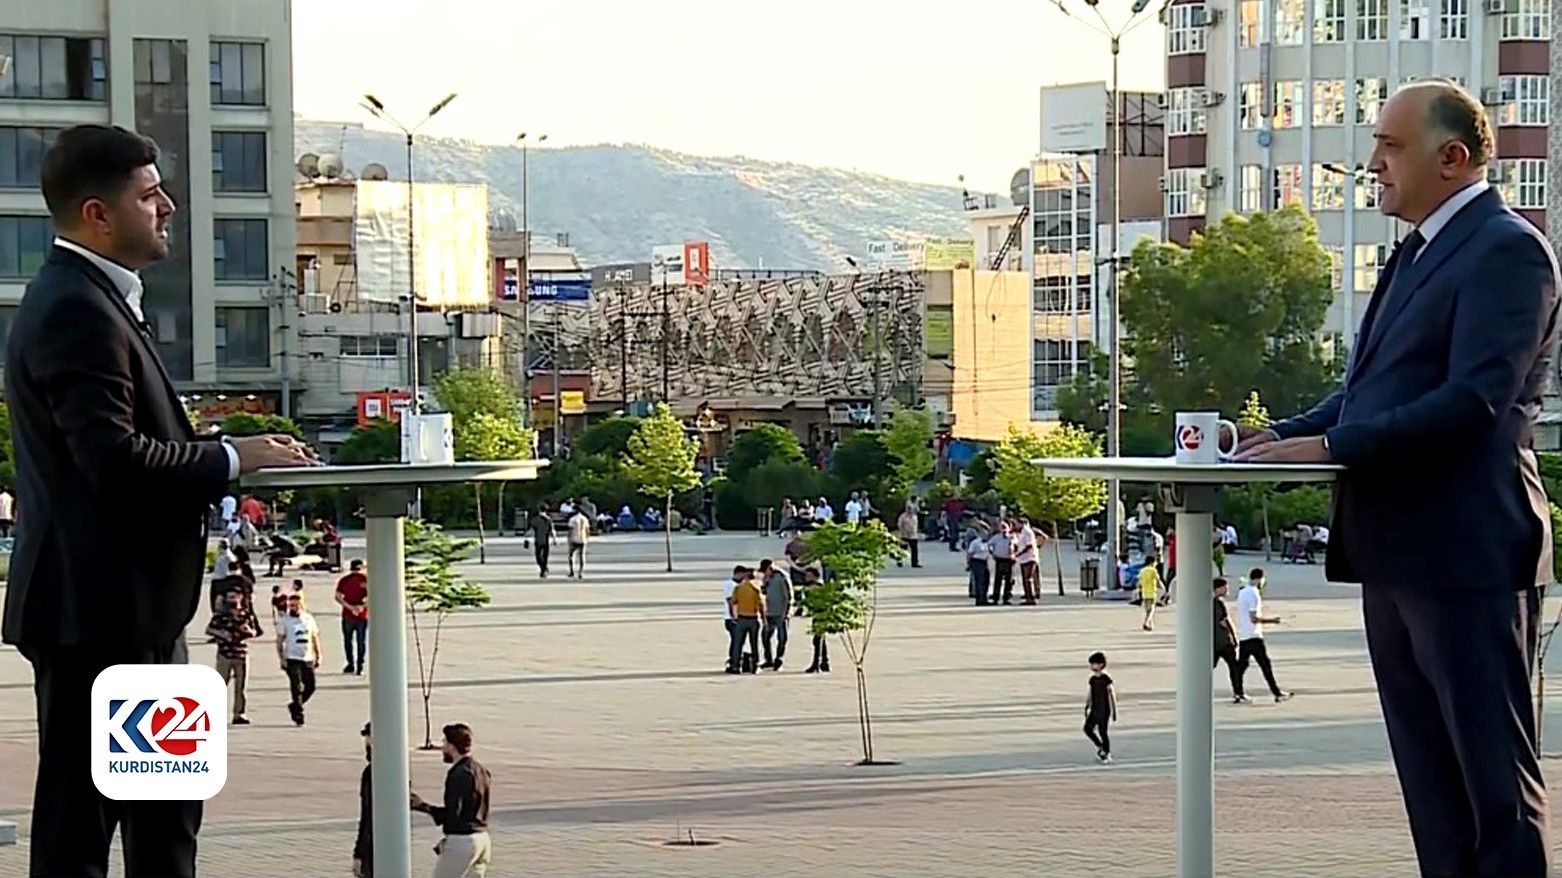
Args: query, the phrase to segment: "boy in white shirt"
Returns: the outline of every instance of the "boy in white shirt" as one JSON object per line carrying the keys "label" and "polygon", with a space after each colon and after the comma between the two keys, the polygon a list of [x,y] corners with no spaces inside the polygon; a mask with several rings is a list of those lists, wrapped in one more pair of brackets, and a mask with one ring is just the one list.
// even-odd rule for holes
{"label": "boy in white shirt", "polygon": [[289,712],[295,724],[301,727],[304,723],[304,705],[312,696],[316,687],[315,670],[319,665],[321,651],[318,626],[313,616],[305,609],[302,592],[293,592],[286,596],[286,612],[279,616],[277,622],[277,646],[280,665],[288,677],[291,697]]}
{"label": "boy in white shirt", "polygon": [[582,511],[577,510],[568,520],[568,553],[569,577],[583,579],[584,571],[584,552],[591,535],[592,523],[590,518]]}
{"label": "boy in white shirt", "polygon": [[[1264,625],[1278,625],[1282,622],[1279,616],[1263,616],[1261,592],[1265,581],[1265,571],[1261,568],[1255,568],[1250,571],[1248,581],[1239,592],[1236,602],[1236,625],[1239,642],[1239,660],[1236,676],[1239,680],[1244,674],[1250,662],[1258,665],[1276,702],[1288,701],[1293,695],[1278,686],[1267,651],[1264,629]],[[1242,703],[1249,700],[1247,696],[1239,694],[1234,696],[1235,703]]]}
{"label": "boy in white shirt", "polygon": [[849,497],[844,507],[847,524],[859,524],[862,518],[863,508],[862,504],[858,499],[858,494],[854,491]]}

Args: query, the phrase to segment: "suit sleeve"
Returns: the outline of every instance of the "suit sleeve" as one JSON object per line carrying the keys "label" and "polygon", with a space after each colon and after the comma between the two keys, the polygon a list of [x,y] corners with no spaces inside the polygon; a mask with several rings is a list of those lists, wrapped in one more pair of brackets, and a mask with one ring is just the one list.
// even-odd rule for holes
{"label": "suit sleeve", "polygon": [[1495,247],[1486,262],[1502,270],[1478,272],[1456,292],[1446,378],[1441,386],[1408,403],[1381,412],[1363,420],[1334,426],[1327,434],[1334,460],[1348,466],[1368,464],[1393,456],[1410,447],[1422,450],[1450,450],[1494,427],[1502,413],[1515,404],[1528,381],[1554,324],[1557,307],[1556,277],[1552,262],[1540,242],[1527,234],[1515,234]]}
{"label": "suit sleeve", "polygon": [[229,458],[221,443],[154,439],[138,431],[134,418],[135,396],[131,346],[135,343],[111,311],[73,299],[51,309],[44,317],[32,351],[26,358],[27,366],[45,397],[75,465],[88,481],[105,494],[116,490],[136,492],[130,496],[156,495],[174,489],[212,503],[221,499],[229,482]]}
{"label": "suit sleeve", "polygon": [[1281,439],[1322,435],[1338,423],[1344,397],[1343,387],[1337,389],[1308,411],[1276,423],[1270,428]]}

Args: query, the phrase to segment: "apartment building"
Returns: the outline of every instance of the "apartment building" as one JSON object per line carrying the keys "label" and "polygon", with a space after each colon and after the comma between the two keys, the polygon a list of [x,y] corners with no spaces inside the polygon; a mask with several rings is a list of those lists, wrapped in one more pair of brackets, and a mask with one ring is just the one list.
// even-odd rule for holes
{"label": "apartment building", "polygon": [[1497,135],[1497,159],[1488,176],[1515,209],[1544,230],[1548,190],[1547,131],[1551,116],[1549,64],[1550,0],[1175,0],[1167,12],[1167,141],[1164,198],[1169,238],[1184,243],[1193,231],[1227,212],[1249,213],[1297,203],[1311,211],[1333,260],[1336,300],[1327,317],[1326,332],[1336,340],[1352,339],[1382,267],[1402,230],[1378,211],[1377,190],[1362,172],[1372,150],[1371,133],[1383,103],[1402,83],[1435,76],[1459,81],[1486,104]]}
{"label": "apartment building", "polygon": [[179,211],[172,226],[169,258],[145,271],[145,310],[170,374],[204,417],[215,418],[234,410],[285,411],[283,336],[291,331],[284,307],[293,263],[291,22],[289,0],[53,0],[0,4],[0,338],[6,332],[26,283],[46,256],[54,233],[38,185],[42,156],[60,129],[82,123],[117,124],[154,138],[162,151],[160,171]]}

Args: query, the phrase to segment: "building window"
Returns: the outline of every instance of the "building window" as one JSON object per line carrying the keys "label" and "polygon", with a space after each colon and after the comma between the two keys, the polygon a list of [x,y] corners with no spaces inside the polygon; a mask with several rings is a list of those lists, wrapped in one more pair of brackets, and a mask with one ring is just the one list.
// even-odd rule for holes
{"label": "building window", "polygon": [[1305,0],[1276,0],[1275,41],[1276,45],[1300,45],[1304,44],[1307,25]]}
{"label": "building window", "polygon": [[39,184],[42,158],[61,128],[0,126],[0,188],[36,188]]}
{"label": "building window", "polygon": [[[1362,179],[1358,177],[1355,187],[1355,194],[1356,208],[1361,210],[1378,209],[1381,197],[1381,185],[1373,179]],[[1363,173],[1362,169],[1358,169],[1358,173]]]}
{"label": "building window", "polygon": [[1166,134],[1171,135],[1180,135],[1203,134],[1206,130],[1206,115],[1204,105],[1205,90],[1201,87],[1177,88],[1169,90],[1166,118]]}
{"label": "building window", "polygon": [[1550,0],[1507,0],[1507,11],[1502,14],[1500,38],[1504,40],[1547,40],[1550,21]]}
{"label": "building window", "polygon": [[1247,215],[1264,210],[1263,188],[1264,168],[1260,165],[1242,165],[1239,170],[1238,195],[1238,211]]}
{"label": "building window", "polygon": [[1518,209],[1542,210],[1546,208],[1547,173],[1547,159],[1509,159],[1497,162],[1503,179],[1498,186],[1509,206]]}
{"label": "building window", "polygon": [[1283,80],[1275,82],[1274,91],[1275,99],[1273,121],[1274,127],[1278,129],[1297,128],[1302,126],[1305,109],[1305,84],[1298,80]]}
{"label": "building window", "polygon": [[1323,245],[1328,254],[1330,261],[1330,279],[1331,289],[1337,292],[1342,288],[1343,279],[1344,249],[1343,245]]}
{"label": "building window", "polygon": [[1356,39],[1363,41],[1382,41],[1388,38],[1388,0],[1356,0]]}
{"label": "building window", "polygon": [[105,100],[107,75],[104,40],[100,38],[0,34],[0,59],[9,59],[9,64],[0,63],[0,98],[79,101],[101,101]]}
{"label": "building window", "polygon": [[1201,168],[1168,169],[1165,179],[1166,183],[1166,217],[1180,217],[1203,216],[1206,211],[1206,192],[1201,182],[1205,169]]}
{"label": "building window", "polygon": [[264,193],[267,188],[266,132],[221,132],[213,131],[213,190],[219,193]]}
{"label": "building window", "polygon": [[51,220],[45,216],[0,216],[0,277],[15,279],[32,277],[42,265],[52,244],[53,235]]}
{"label": "building window", "polygon": [[1275,166],[1272,204],[1276,210],[1292,204],[1304,204],[1304,183],[1303,166],[1299,164],[1280,164]]}
{"label": "building window", "polygon": [[1400,17],[1399,27],[1401,40],[1425,40],[1430,38],[1430,9],[1428,5],[1429,0],[1398,0]]}
{"label": "building window", "polygon": [[339,339],[341,356],[352,357],[393,358],[399,355],[398,337],[390,335],[376,335],[374,336],[343,336]]}
{"label": "building window", "polygon": [[1262,84],[1257,82],[1246,82],[1239,85],[1239,107],[1240,127],[1244,130],[1256,130],[1263,127],[1264,116],[1263,112],[1264,104]]}
{"label": "building window", "polygon": [[1377,283],[1380,272],[1386,264],[1390,254],[1389,244],[1357,244],[1354,248],[1354,292],[1369,293],[1373,291]]}
{"label": "building window", "polygon": [[1243,47],[1257,47],[1265,37],[1265,22],[1267,7],[1265,0],[1241,0],[1238,7],[1238,46]]}
{"label": "building window", "polygon": [[1347,182],[1344,176],[1331,170],[1320,164],[1314,164],[1312,168],[1311,193],[1311,210],[1315,212],[1324,211],[1343,210],[1346,203],[1345,187]]}
{"label": "building window", "polygon": [[1069,276],[1057,276],[1038,278],[1033,289],[1033,309],[1037,314],[1056,315],[1090,314],[1091,308],[1090,279],[1088,275],[1078,276],[1073,285],[1075,291],[1072,307],[1070,294],[1071,286]]}
{"label": "building window", "polygon": [[1204,53],[1206,44],[1206,8],[1204,4],[1185,4],[1173,6],[1168,9],[1167,33],[1168,37],[1168,54]]}
{"label": "building window", "polygon": [[1369,77],[1356,80],[1356,125],[1376,125],[1382,105],[1388,98],[1388,84],[1385,77]]}
{"label": "building window", "polygon": [[1313,85],[1313,103],[1312,119],[1314,126],[1331,126],[1344,124],[1346,99],[1345,89],[1345,81],[1340,79],[1314,80]]}
{"label": "building window", "polygon": [[[1074,343],[1068,339],[1035,339],[1033,349],[1033,379],[1037,388],[1053,388],[1068,384],[1074,373]],[[1055,395],[1037,393],[1035,403],[1039,403],[1041,412],[1055,410]],[[1088,362],[1088,342],[1081,340],[1078,344],[1079,360],[1083,363]]]}
{"label": "building window", "polygon": [[216,365],[220,367],[247,368],[267,368],[270,364],[270,309],[262,307],[216,307],[215,312],[215,343]]}
{"label": "building window", "polygon": [[263,219],[215,219],[214,223],[215,241],[215,277],[217,281],[266,280],[269,275],[268,267],[269,263],[267,221]]}
{"label": "building window", "polygon": [[1497,112],[1497,124],[1507,126],[1545,126],[1549,124],[1549,77],[1544,75],[1499,76],[1498,83],[1504,101]]}
{"label": "building window", "polygon": [[1468,18],[1469,0],[1440,0],[1439,24],[1439,38],[1447,40],[1468,40]]}
{"label": "building window", "polygon": [[264,45],[259,43],[213,42],[210,46],[210,100],[213,105],[233,105],[262,106],[266,104]]}
{"label": "building window", "polygon": [[1346,16],[1348,0],[1314,0],[1314,21],[1313,26],[1315,43],[1331,43],[1344,42],[1346,38]]}

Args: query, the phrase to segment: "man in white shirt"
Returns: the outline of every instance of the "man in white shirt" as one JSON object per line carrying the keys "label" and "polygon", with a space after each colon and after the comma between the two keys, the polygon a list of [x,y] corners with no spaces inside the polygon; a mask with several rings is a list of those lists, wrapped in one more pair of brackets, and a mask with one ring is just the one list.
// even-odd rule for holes
{"label": "man in white shirt", "polygon": [[973,599],[976,605],[986,605],[990,578],[989,564],[991,553],[987,537],[982,527],[974,527],[967,532],[965,550],[969,581],[968,596]]}
{"label": "man in white shirt", "polygon": [[231,533],[237,531],[237,524],[236,520],[238,505],[236,498],[229,493],[223,497],[219,506],[221,519],[224,529]]}
{"label": "man in white shirt", "polygon": [[[1292,698],[1292,693],[1282,690],[1276,682],[1265,643],[1264,624],[1279,625],[1282,620],[1277,616],[1263,616],[1261,593],[1266,579],[1263,568],[1254,568],[1250,573],[1247,582],[1239,592],[1236,602],[1236,624],[1239,643],[1239,663],[1234,682],[1240,680],[1251,661],[1258,665],[1276,702],[1283,702]],[[1245,703],[1251,699],[1244,694],[1234,695],[1234,703]]]}
{"label": "man in white shirt", "polygon": [[821,497],[814,510],[815,520],[821,523],[827,523],[833,521],[834,515],[833,509],[828,502],[826,498]]}
{"label": "man in white shirt", "polygon": [[8,488],[0,487],[0,538],[10,538],[15,519],[15,505],[14,498]]}
{"label": "man in white shirt", "polygon": [[1039,570],[1038,549],[1036,532],[1026,516],[1020,516],[1017,521],[1019,526],[1014,541],[1016,561],[1019,568],[1024,597],[1022,603],[1033,605],[1037,603],[1039,598]]}
{"label": "man in white shirt", "polygon": [[863,507],[859,501],[857,492],[852,492],[844,507],[847,524],[856,524],[860,523],[862,517]]}
{"label": "man in white shirt", "polygon": [[583,580],[584,570],[584,552],[591,535],[592,519],[582,510],[576,510],[568,520],[568,553],[569,577]]}
{"label": "man in white shirt", "polygon": [[316,688],[315,671],[318,667],[321,654],[318,626],[313,616],[305,608],[302,592],[296,591],[286,596],[286,612],[279,617],[277,623],[277,645],[279,661],[288,678],[291,697],[289,712],[294,723],[300,727],[304,724],[304,706],[312,696]]}

